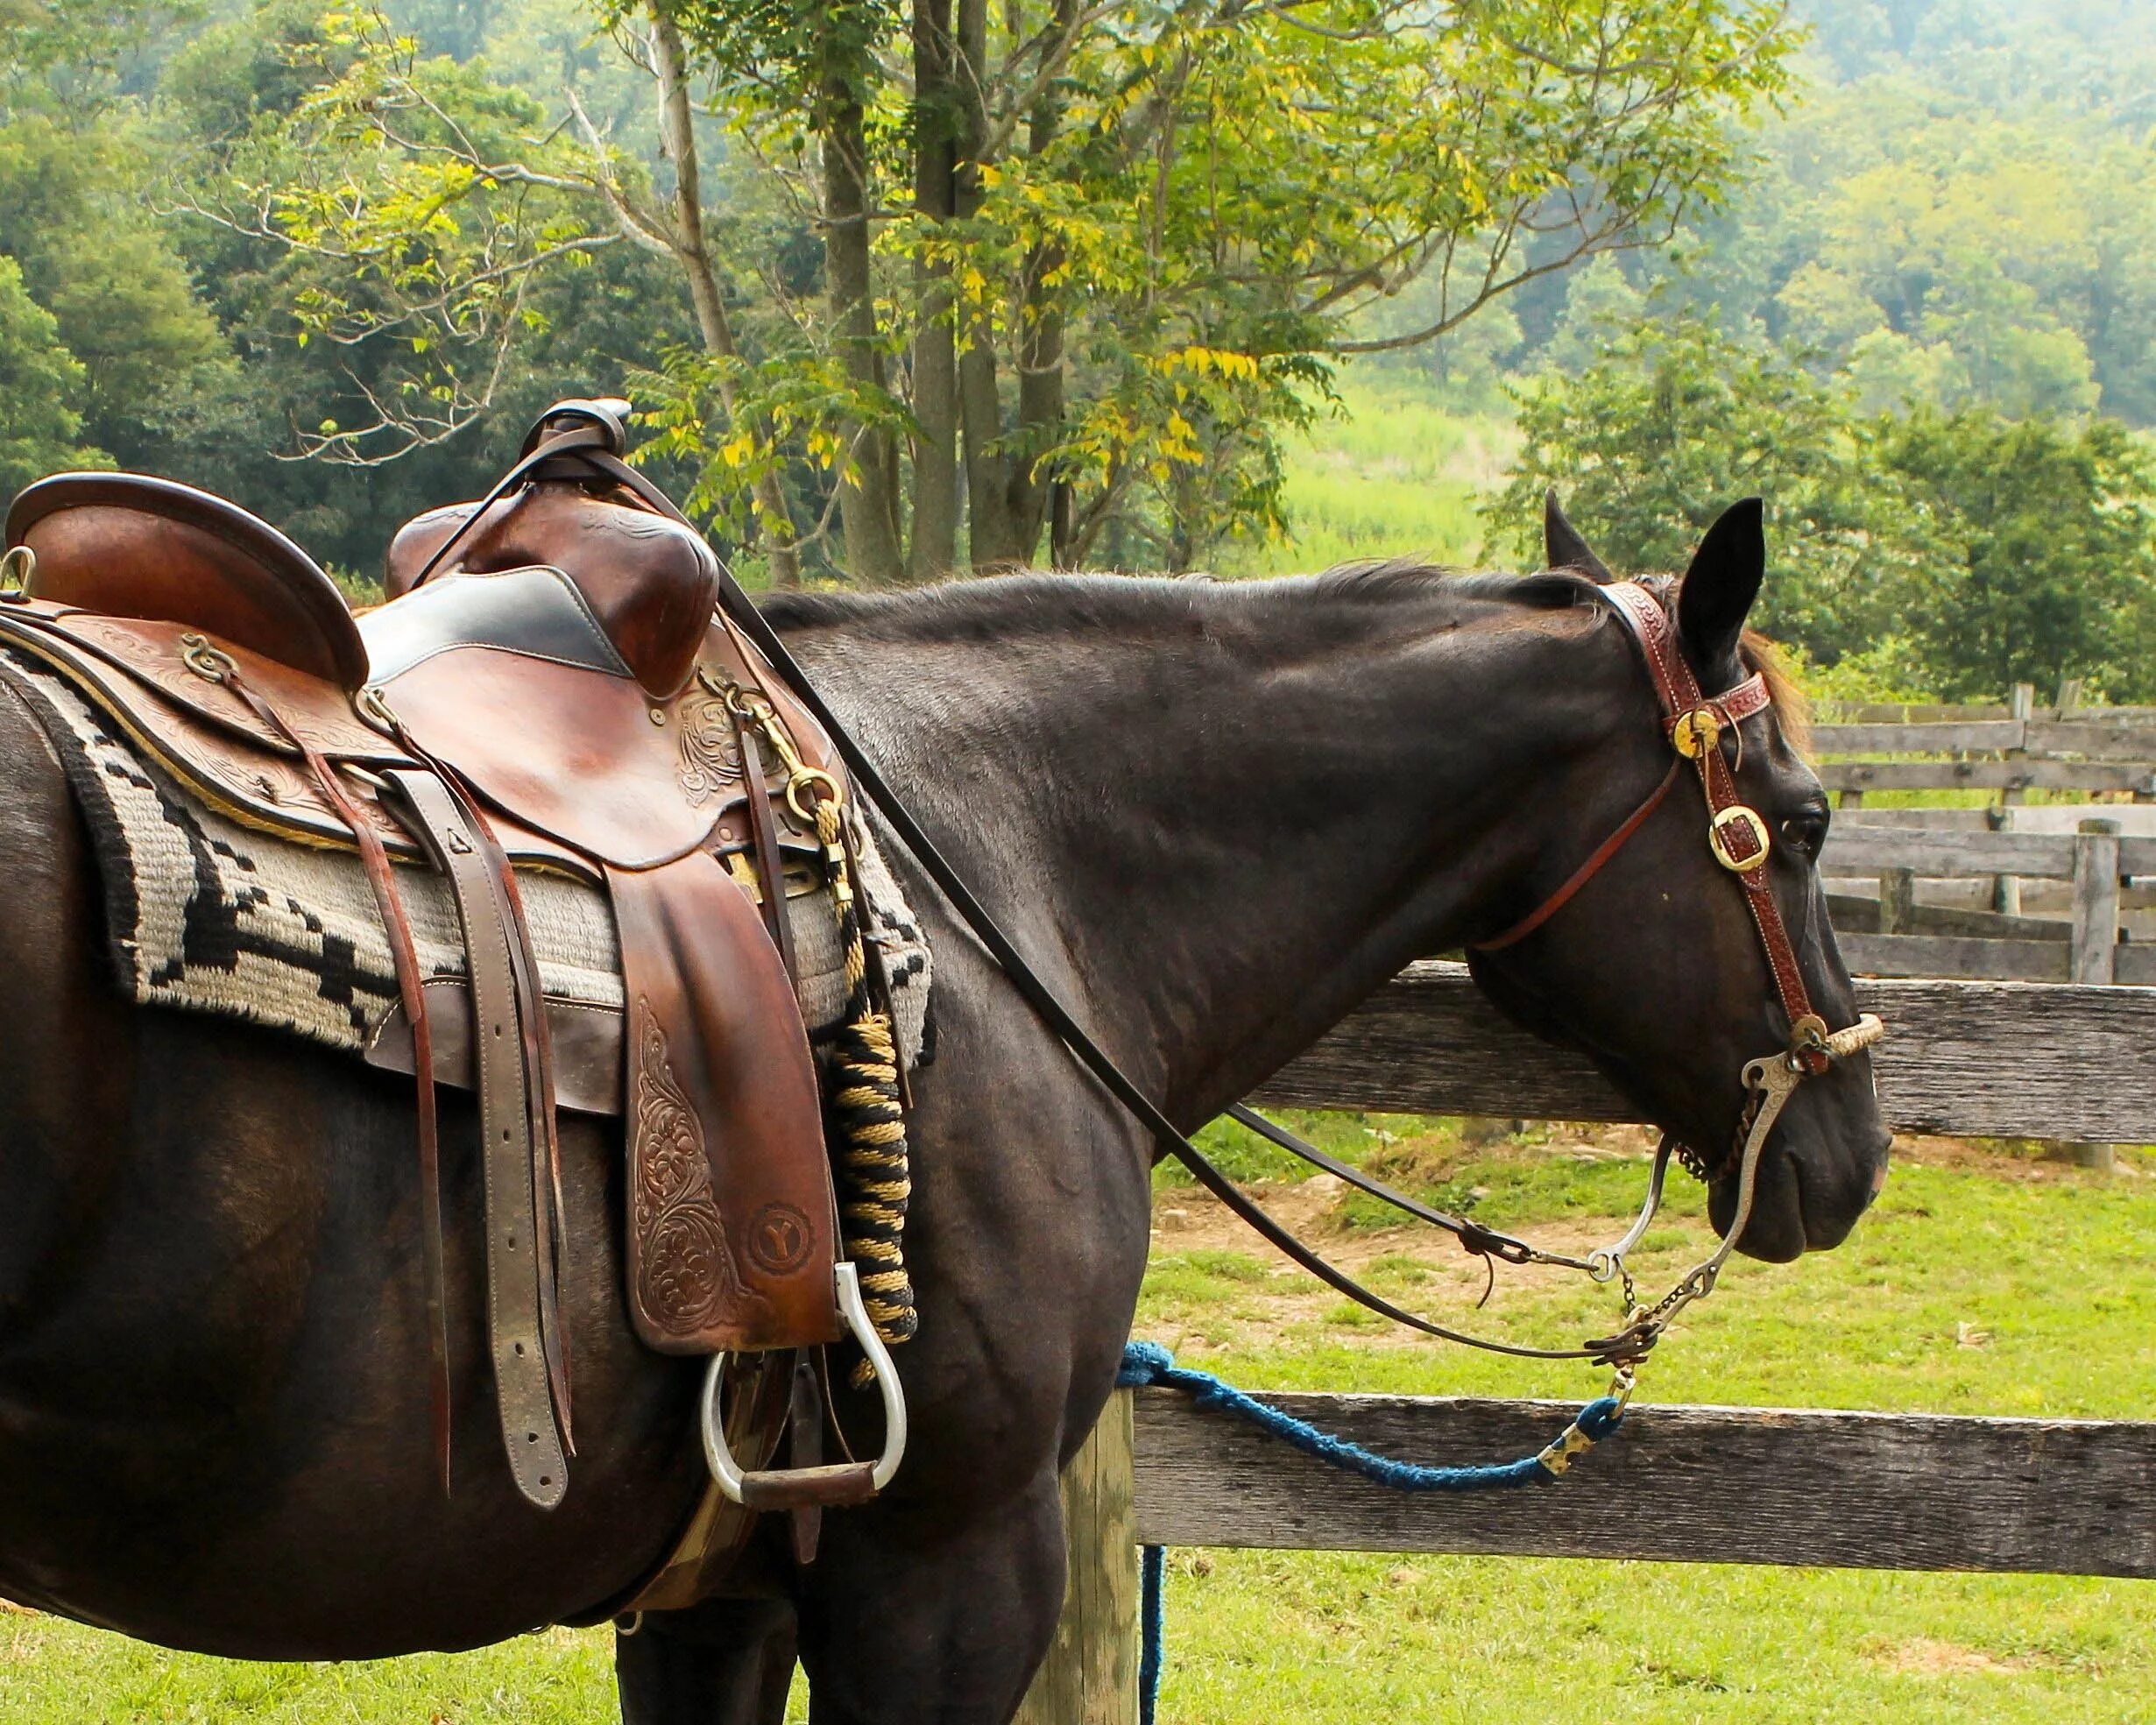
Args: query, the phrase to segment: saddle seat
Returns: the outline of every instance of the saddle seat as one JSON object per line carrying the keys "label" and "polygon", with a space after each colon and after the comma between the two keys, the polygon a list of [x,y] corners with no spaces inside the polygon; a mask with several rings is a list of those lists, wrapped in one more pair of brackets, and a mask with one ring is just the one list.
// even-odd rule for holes
{"label": "saddle seat", "polygon": [[[850,1308],[816,1073],[795,992],[784,900],[788,853],[840,884],[846,864],[789,795],[806,773],[843,794],[831,742],[715,604],[719,569],[694,532],[655,509],[616,456],[622,431],[611,403],[566,403],[535,428],[524,457],[485,498],[422,517],[396,536],[390,601],[355,619],[329,576],[286,536],[226,501],[166,480],[117,474],[64,474],[28,487],[7,513],[8,559],[22,587],[0,593],[0,644],[30,653],[68,681],[184,787],[230,817],[279,836],[359,851],[398,958],[402,1023],[421,1095],[421,1165],[431,1169],[435,1081],[477,1090],[487,1212],[487,1316],[505,1452],[524,1497],[551,1509],[565,1490],[569,1440],[566,1368],[551,1269],[556,1088],[544,1000],[511,864],[552,866],[602,886],[612,903],[626,995],[615,1092],[625,1121],[627,1306],[640,1337],[661,1352],[696,1354],[817,1347],[866,1324]],[[395,876],[429,868],[450,886],[468,958],[465,1032],[434,1043]],[[845,1502],[871,1489],[867,1463],[772,1476],[775,1501]],[[784,770],[767,776],[758,728],[776,737]],[[446,1399],[446,1341],[435,1348],[439,1393]]]}

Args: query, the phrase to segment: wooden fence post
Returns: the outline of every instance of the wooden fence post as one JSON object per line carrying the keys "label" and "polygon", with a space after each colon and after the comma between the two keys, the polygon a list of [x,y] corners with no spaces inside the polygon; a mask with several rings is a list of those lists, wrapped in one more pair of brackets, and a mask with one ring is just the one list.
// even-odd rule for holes
{"label": "wooden fence post", "polygon": [[1132,1391],[1115,1390],[1093,1432],[1064,1473],[1062,1492],[1066,1531],[1067,1579],[1065,1600],[1052,1645],[1013,1725],[1137,1725],[1139,1554],[1136,1540]]}
{"label": "wooden fence post", "polygon": [[[2020,880],[2016,876],[1995,876],[1992,887],[1992,909],[1998,914],[2015,916],[2021,914]],[[2034,685],[2024,682],[2013,685],[2010,709],[2012,718],[2025,725],[2033,716]],[[2011,817],[2004,810],[2024,800],[2022,791],[2010,788],[2001,792],[1999,802],[1992,812],[1993,830],[2011,830]],[[2021,750],[2008,751],[2010,759],[2021,753]]]}
{"label": "wooden fence post", "polygon": [[[2081,822],[2075,840],[2069,976],[2074,983],[2109,986],[2114,981],[2120,900],[2119,874],[2119,822],[2090,818]],[[2115,1149],[2107,1142],[2071,1142],[2063,1146],[2067,1158],[2078,1165],[2107,1171],[2115,1167]]]}
{"label": "wooden fence post", "polygon": [[1879,877],[1879,900],[1878,933],[1883,936],[1915,933],[1915,870],[1912,867],[1894,867],[1882,871]]}

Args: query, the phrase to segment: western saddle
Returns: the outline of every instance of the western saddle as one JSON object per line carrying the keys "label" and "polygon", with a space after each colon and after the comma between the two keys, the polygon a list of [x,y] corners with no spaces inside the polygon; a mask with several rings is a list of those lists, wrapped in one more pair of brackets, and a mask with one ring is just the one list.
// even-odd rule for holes
{"label": "western saddle", "polygon": [[[567,1343],[555,1296],[562,1229],[556,1096],[617,1098],[626,1126],[626,1293],[636,1333],[654,1350],[716,1357],[706,1386],[706,1441],[720,1489],[750,1510],[860,1502],[888,1481],[904,1439],[896,1380],[842,1248],[815,1068],[798,1008],[785,889],[788,864],[847,894],[848,857],[831,819],[846,791],[828,738],[720,609],[717,561],[671,503],[622,462],[626,403],[578,399],[552,408],[486,497],[418,517],[392,543],[386,604],[355,618],[330,578],[293,541],[234,505],[180,484],[124,473],[60,474],[26,488],[8,512],[0,643],[33,654],[110,715],[161,767],[214,808],[267,832],[359,852],[398,969],[401,1047],[416,1083],[437,1455],[448,1487],[449,1387],[435,1085],[476,1088],[482,1131],[489,1340],[505,1447],[519,1490],[542,1509],[562,1502],[572,1447]],[[618,1046],[598,1051],[565,1036],[548,1009],[516,884],[517,864],[567,871],[609,894],[618,930],[626,1007]],[[851,1333],[862,1346],[885,1396],[887,1445],[880,1460],[816,1467],[816,1398],[769,1364],[781,1350],[815,1350]],[[468,981],[421,977],[396,876],[425,867],[447,879],[464,937]],[[777,1425],[714,1416],[721,1361],[760,1360],[750,1403],[794,1412],[793,1467],[743,1472],[728,1446],[746,1429],[768,1460]]]}

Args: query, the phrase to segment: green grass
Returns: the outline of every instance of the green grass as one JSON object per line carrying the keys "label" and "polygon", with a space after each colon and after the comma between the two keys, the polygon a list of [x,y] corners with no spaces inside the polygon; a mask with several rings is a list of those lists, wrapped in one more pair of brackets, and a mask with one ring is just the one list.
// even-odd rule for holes
{"label": "green grass", "polygon": [[1505,419],[1450,414],[1424,393],[1350,378],[1340,389],[1347,417],[1325,419],[1289,449],[1284,501],[1290,524],[1289,537],[1280,543],[1231,546],[1219,555],[1219,572],[1238,576],[1312,571],[1349,559],[1416,556],[1444,564],[1475,562],[1485,533],[1474,507],[1478,495],[1495,486],[1518,438]]}
{"label": "green grass", "polygon": [[[2117,1721],[2156,1720],[2156,1586],[2066,1578],[1982,1577],[1487,1559],[1409,1559],[1273,1552],[1180,1552],[1170,1567],[1165,1718],[1240,1724],[1274,1720],[1537,1725],[1545,1721]],[[1850,1243],[1789,1267],[1738,1264],[1649,1364],[1642,1394],[1658,1400],[2146,1418],[2156,1384],[2156,1281],[2146,1267],[2156,1218],[2156,1161],[2138,1155],[2126,1177],[2086,1177],[1998,1158],[1980,1166],[1903,1166]],[[1163,1255],[1149,1280],[1137,1330],[1248,1387],[1586,1396],[1597,1387],[1586,1374],[1408,1344],[1325,1302],[1296,1301],[1272,1321],[1215,1254]],[[1608,1217],[1637,1192],[1638,1163],[1566,1163],[1536,1146],[1463,1153],[1438,1133],[1428,1191],[1481,1191],[1477,1215],[1513,1227]],[[1523,1290],[1501,1282],[1486,1322],[1520,1339],[1578,1337],[1607,1322],[1608,1306],[1571,1286]],[[1649,1238],[1643,1284],[1658,1284],[1699,1254],[1707,1230],[1689,1186]],[[1455,1283],[1395,1253],[1369,1266],[1382,1292],[1461,1306]]]}
{"label": "green grass", "polygon": [[[2156,1721],[2156,1586],[2061,1578],[1979,1577],[1534,1560],[1181,1551],[1171,1562],[1164,1719],[1214,1725],[1368,1724],[1544,1725],[1544,1721],[2003,1721],[2004,1725]],[[2147,1252],[2156,1231],[2156,1156],[2130,1153],[2131,1174],[2106,1177],[2039,1165],[2028,1152],[1899,1167],[1874,1212],[1843,1249],[1774,1269],[1740,1261],[1649,1364],[1642,1396],[1665,1400],[2145,1418],[2156,1386],[2156,1286]],[[0,1616],[0,1725],[591,1725],[614,1717],[606,1633],[553,1631],[475,1653],[362,1665],[260,1666],[165,1652],[47,1618]],[[1591,1375],[1412,1343],[1239,1246],[1157,1251],[1135,1330],[1248,1387],[1584,1396],[1598,1387]],[[1560,1129],[1509,1135],[1483,1124],[1338,1115],[1303,1119],[1335,1148],[1500,1225],[1601,1233],[1636,1198],[1644,1163],[1582,1150]],[[1574,1338],[1608,1326],[1608,1295],[1508,1276],[1480,1322],[1522,1338]],[[1459,1316],[1471,1299],[1448,1249],[1408,1234],[1383,1239],[1367,1271],[1382,1291]],[[1700,1253],[1707,1234],[1694,1190],[1681,1182],[1644,1252],[1643,1284],[1666,1278]],[[1349,1246],[1368,1239],[1368,1220],[1347,1205],[1319,1226]],[[1163,1204],[1189,1206],[1188,1188],[1169,1187]]]}

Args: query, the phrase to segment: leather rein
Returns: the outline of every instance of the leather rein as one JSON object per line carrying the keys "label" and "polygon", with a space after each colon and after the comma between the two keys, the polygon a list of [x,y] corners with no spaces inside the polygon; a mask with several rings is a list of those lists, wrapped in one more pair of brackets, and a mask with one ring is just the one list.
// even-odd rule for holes
{"label": "leather rein", "polygon": [[[1687,759],[1696,765],[1709,810],[1709,843],[1717,859],[1740,880],[1792,1029],[1789,1047],[1743,1068],[1747,1100],[1735,1137],[1740,1183],[1735,1214],[1715,1249],[1650,1309],[1635,1303],[1623,1259],[1644,1234],[1658,1208],[1673,1142],[1663,1140],[1641,1213],[1619,1240],[1581,1258],[1559,1254],[1418,1203],[1238,1104],[1227,1114],[1273,1143],[1401,1212],[1454,1234],[1467,1252],[1516,1264],[1542,1263],[1584,1271],[1600,1283],[1623,1277],[1629,1315],[1622,1332],[1570,1348],[1542,1348],[1482,1338],[1441,1325],[1387,1300],[1304,1244],[1215,1166],[1086,1031],[911,814],[717,554],[720,609],[781,676],[824,731],[853,779],[1029,1006],[1140,1126],[1226,1208],[1309,1275],[1368,1310],[1423,1334],[1512,1357],[1589,1361],[1615,1367],[1622,1395],[1629,1395],[1631,1372],[1684,1306],[1709,1292],[1749,1218],[1759,1154],[1780,1110],[1799,1083],[1879,1039],[1884,1029],[1874,1015],[1832,1033],[1812,1009],[1785,928],[1764,875],[1771,843],[1764,820],[1741,801],[1719,744],[1744,720],[1771,704],[1764,678],[1756,674],[1724,696],[1707,701],[1677,647],[1673,623],[1661,601],[1636,583],[1602,586],[1641,648],[1664,712],[1663,727],[1679,757],[1656,791],[1547,901],[1480,950],[1506,946],[1539,928],[1616,854],[1666,797]],[[554,458],[567,457],[631,491],[652,509],[703,535],[662,491],[610,451],[606,428],[592,423],[539,441],[472,514],[467,527],[515,482]]]}

